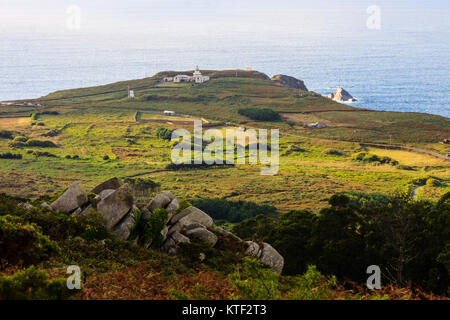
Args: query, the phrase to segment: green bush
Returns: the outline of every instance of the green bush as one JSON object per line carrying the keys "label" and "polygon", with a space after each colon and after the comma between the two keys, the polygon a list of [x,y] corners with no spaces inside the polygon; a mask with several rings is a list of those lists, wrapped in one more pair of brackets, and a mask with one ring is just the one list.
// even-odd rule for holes
{"label": "green bush", "polygon": [[223,220],[235,223],[261,214],[264,215],[270,215],[275,216],[277,212],[276,208],[274,206],[266,205],[260,205],[253,202],[240,200],[238,201],[230,201],[225,199],[213,198],[207,198],[205,199],[195,199],[191,200],[192,204],[210,215],[214,220]]}
{"label": "green bush", "polygon": [[307,269],[306,273],[300,276],[290,277],[287,282],[281,284],[282,291],[286,290],[286,298],[293,300],[326,300],[333,297],[335,288],[337,285],[337,279],[334,275],[328,279],[319,272],[316,266],[309,265]]}
{"label": "green bush", "polygon": [[92,209],[89,213],[82,215],[71,215],[68,220],[69,228],[69,233],[72,237],[79,236],[86,240],[101,240],[111,238],[111,233],[107,230],[102,217],[101,213]]}
{"label": "green bush", "polygon": [[405,165],[397,165],[397,167],[396,165],[397,169],[404,170],[412,171],[415,169],[411,166]]}
{"label": "green bush", "polygon": [[15,142],[27,142],[28,140],[28,138],[24,136],[17,136],[12,140]]}
{"label": "green bush", "polygon": [[9,152],[5,153],[0,153],[0,159],[22,159],[22,154],[13,154]]}
{"label": "green bush", "polygon": [[241,115],[243,115],[253,120],[262,121],[278,121],[281,119],[280,115],[276,112],[270,109],[247,108],[246,108],[244,109],[239,109],[238,112]]}
{"label": "green bush", "polygon": [[60,252],[60,249],[56,242],[50,240],[47,236],[42,234],[40,229],[37,225],[30,223],[23,223],[23,220],[19,217],[8,215],[0,216],[0,254],[1,264],[4,266],[10,264],[28,265],[35,264],[41,261],[46,260],[52,255]]}
{"label": "green bush", "polygon": [[57,147],[57,145],[51,141],[47,140],[41,140],[31,139],[26,142],[27,147],[28,146],[33,147],[43,147],[52,148]]}
{"label": "green bush", "polygon": [[60,130],[56,129],[51,129],[53,130],[50,130],[46,133],[41,136],[48,137],[54,137],[60,134]]}
{"label": "green bush", "polygon": [[9,139],[13,139],[14,135],[15,134],[11,131],[5,130],[0,130],[0,138]]}
{"label": "green bush", "polygon": [[335,149],[330,149],[326,151],[325,154],[330,155],[342,156],[344,154],[340,151]]}
{"label": "green bush", "polygon": [[394,166],[398,165],[398,161],[394,160],[389,157],[383,157],[381,158],[377,155],[364,152],[360,152],[353,155],[353,159],[364,163],[383,164],[389,164],[393,166]]}
{"label": "green bush", "polygon": [[158,128],[156,132],[156,136],[161,139],[167,140],[171,140],[171,138],[173,130],[171,130],[167,128]]}
{"label": "green bush", "polygon": [[177,213],[178,213],[191,206],[192,206],[192,204],[186,200],[184,200],[180,202],[179,207],[177,211]]}
{"label": "green bush", "polygon": [[236,272],[230,275],[230,279],[232,283],[240,293],[242,299],[249,300],[270,300],[281,299],[281,295],[279,289],[279,275],[257,260],[250,258],[245,258],[238,272]]}
{"label": "green bush", "polygon": [[426,183],[427,186],[432,187],[438,187],[442,186],[442,185],[441,181],[435,178],[429,178]]}
{"label": "green bush", "polygon": [[27,146],[27,144],[23,142],[17,142],[11,141],[8,143],[8,147],[11,148],[22,148]]}
{"label": "green bush", "polygon": [[168,216],[167,210],[163,209],[157,209],[150,215],[149,219],[146,223],[143,238],[144,243],[151,242],[152,246],[157,247],[162,246],[163,237],[161,233],[165,225],[166,220]]}
{"label": "green bush", "polygon": [[33,151],[33,153],[32,154],[37,157],[50,157],[57,158],[57,156],[49,152]]}
{"label": "green bush", "polygon": [[78,291],[75,290],[68,290],[65,279],[59,279],[49,280],[45,272],[38,270],[33,266],[23,271],[18,272],[11,276],[0,276],[0,300],[55,300],[66,299]]}

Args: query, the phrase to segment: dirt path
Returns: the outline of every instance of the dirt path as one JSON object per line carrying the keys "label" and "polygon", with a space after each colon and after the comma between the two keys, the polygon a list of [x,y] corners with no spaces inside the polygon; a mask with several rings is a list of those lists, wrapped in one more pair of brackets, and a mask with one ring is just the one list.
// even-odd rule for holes
{"label": "dirt path", "polygon": [[420,189],[424,187],[425,186],[419,186],[417,187],[413,190],[412,197],[413,200],[417,201],[417,194],[419,190]]}

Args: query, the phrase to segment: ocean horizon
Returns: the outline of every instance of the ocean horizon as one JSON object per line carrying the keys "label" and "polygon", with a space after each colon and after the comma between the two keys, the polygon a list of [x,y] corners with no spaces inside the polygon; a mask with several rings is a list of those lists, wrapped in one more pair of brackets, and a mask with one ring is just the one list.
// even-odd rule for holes
{"label": "ocean horizon", "polygon": [[312,9],[288,14],[280,7],[276,12],[253,15],[247,10],[238,17],[226,11],[219,17],[201,6],[185,15],[178,12],[167,22],[154,18],[142,23],[136,9],[131,11],[136,19],[126,25],[121,19],[107,30],[105,22],[93,21],[87,13],[78,31],[65,28],[65,7],[61,6],[61,15],[55,20],[59,28],[49,29],[35,22],[27,23],[19,19],[15,28],[0,28],[0,101],[37,98],[54,91],[107,84],[112,82],[149,77],[160,71],[173,70],[193,70],[197,64],[202,70],[242,69],[251,68],[269,75],[284,74],[303,80],[309,90],[325,95],[335,91],[337,87],[342,87],[359,100],[351,106],[378,110],[428,113],[450,117],[450,28],[449,9],[430,8],[425,11],[415,8],[402,11],[400,6],[393,7],[381,6],[382,22],[380,30],[371,30],[366,27],[367,3],[350,1],[346,7],[321,11]]}

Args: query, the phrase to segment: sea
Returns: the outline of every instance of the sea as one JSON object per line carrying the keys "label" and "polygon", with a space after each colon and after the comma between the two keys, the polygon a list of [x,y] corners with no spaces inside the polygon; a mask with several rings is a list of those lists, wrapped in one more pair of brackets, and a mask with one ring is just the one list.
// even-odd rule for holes
{"label": "sea", "polygon": [[[173,17],[163,10],[152,12],[148,22],[140,9],[124,11],[130,18],[125,23],[120,14],[106,19],[94,19],[88,6],[80,25],[70,26],[65,19],[66,11],[61,11],[61,17],[54,19],[59,28],[50,27],[51,18],[35,19],[30,22],[25,15],[4,21],[7,25],[0,26],[0,101],[37,98],[54,91],[105,84],[122,80],[144,78],[164,70],[192,70],[198,65],[202,69],[251,69],[263,72],[270,76],[281,74],[289,75],[303,80],[308,89],[324,95],[335,91],[337,87],[342,87],[359,100],[353,106],[380,110],[429,113],[450,118],[450,9],[437,6],[428,10],[397,7],[389,9],[381,8],[381,21],[379,29],[368,25],[368,6],[361,1],[355,6],[326,10],[326,6],[303,11],[290,1],[288,11],[279,6],[273,10],[224,10],[219,12],[200,6],[198,11],[192,10],[185,12],[176,9]],[[40,20],[47,20],[42,26]]]}

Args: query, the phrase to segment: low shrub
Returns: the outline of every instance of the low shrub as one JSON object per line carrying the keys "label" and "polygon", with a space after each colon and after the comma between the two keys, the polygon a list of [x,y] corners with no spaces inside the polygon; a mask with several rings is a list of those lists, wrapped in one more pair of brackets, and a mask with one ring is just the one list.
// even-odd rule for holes
{"label": "low shrub", "polygon": [[0,153],[0,159],[22,159],[22,154],[13,154],[9,152],[5,153]]}
{"label": "low shrub", "polygon": [[167,128],[158,128],[156,132],[156,136],[161,139],[167,140],[171,140],[171,138],[173,130],[171,130]]}
{"label": "low shrub", "polygon": [[145,228],[143,238],[144,243],[147,243],[151,242],[152,246],[157,247],[162,246],[163,237],[161,233],[165,225],[165,222],[168,216],[167,210],[163,209],[156,209],[150,216],[148,220],[145,224]]}
{"label": "low shrub", "polygon": [[259,261],[252,258],[245,258],[238,272],[236,272],[230,275],[230,279],[232,283],[240,293],[242,299],[251,300],[270,300],[281,299],[281,295],[279,289],[279,275],[274,272]]}
{"label": "low shrub", "polygon": [[254,217],[260,214],[274,216],[277,214],[277,210],[274,206],[266,205],[260,205],[256,203],[248,201],[230,201],[225,199],[215,198],[208,198],[204,199],[194,199],[190,201],[194,206],[204,211],[214,219],[217,220],[223,220],[235,223],[240,222],[246,219]]}
{"label": "low shrub", "polygon": [[51,129],[53,130],[49,130],[46,134],[45,132],[42,136],[47,137],[54,137],[60,134],[60,130],[56,129]]}
{"label": "low shrub", "polygon": [[27,142],[28,140],[28,138],[24,136],[17,136],[12,140],[15,142]]}
{"label": "low shrub", "polygon": [[9,264],[16,264],[28,266],[28,265],[35,264],[41,261],[46,260],[52,255],[60,252],[60,249],[56,242],[50,240],[47,236],[42,234],[40,229],[36,224],[30,223],[24,223],[20,217],[6,215],[0,217],[0,253],[1,265],[5,266]]}
{"label": "low shrub", "polygon": [[31,139],[26,142],[27,147],[28,146],[33,147],[42,147],[53,148],[58,146],[53,142],[48,140],[41,140]]}
{"label": "low shrub", "polygon": [[66,299],[78,291],[75,290],[70,290],[67,288],[66,279],[57,279],[49,280],[46,273],[43,271],[38,270],[33,266],[23,271],[18,272],[11,276],[0,276],[0,300],[55,300]]}
{"label": "low shrub", "polygon": [[353,159],[357,161],[360,161],[364,163],[383,164],[389,164],[393,166],[394,166],[398,165],[398,161],[394,160],[389,157],[384,157],[380,158],[379,156],[365,152],[360,152],[353,155]]}
{"label": "low shrub", "polygon": [[326,151],[325,154],[330,155],[342,156],[344,154],[340,151],[335,149],[330,149]]}
{"label": "low shrub", "polygon": [[8,143],[8,147],[13,149],[18,148],[22,148],[27,146],[27,144],[23,142],[19,142],[11,141]]}
{"label": "low shrub", "polygon": [[412,166],[404,165],[397,165],[396,168],[402,170],[414,171],[415,170]]}
{"label": "low shrub", "polygon": [[438,187],[442,186],[442,185],[441,181],[435,178],[429,178],[426,183],[427,186],[432,187]]}
{"label": "low shrub", "polygon": [[101,213],[92,209],[89,213],[82,215],[71,215],[68,221],[69,229],[69,233],[71,237],[79,236],[86,240],[101,240],[111,238],[111,233],[106,229]]}
{"label": "low shrub", "polygon": [[33,153],[32,154],[37,157],[50,157],[57,158],[57,156],[49,152],[33,151]]}
{"label": "low shrub", "polygon": [[11,131],[5,130],[0,130],[0,138],[9,139],[13,139],[14,135],[15,134]]}
{"label": "low shrub", "polygon": [[247,108],[244,109],[238,109],[238,113],[247,117],[253,120],[262,121],[278,121],[281,119],[280,114],[270,109]]}
{"label": "low shrub", "polygon": [[179,207],[177,211],[177,213],[178,213],[191,206],[192,206],[192,204],[186,200],[184,200],[180,202]]}
{"label": "low shrub", "polygon": [[227,163],[221,164],[212,164],[210,165],[205,163],[199,164],[179,164],[171,163],[167,165],[166,164],[165,169],[175,171],[182,171],[195,170],[202,169],[219,168],[223,168],[234,167],[234,164],[225,164]]}

